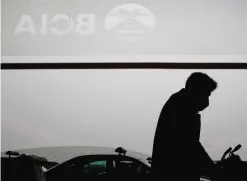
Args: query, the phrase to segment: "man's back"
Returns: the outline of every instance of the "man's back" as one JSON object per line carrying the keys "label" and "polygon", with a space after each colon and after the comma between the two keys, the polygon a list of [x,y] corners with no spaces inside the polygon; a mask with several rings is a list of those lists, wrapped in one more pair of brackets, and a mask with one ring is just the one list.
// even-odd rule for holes
{"label": "man's back", "polygon": [[[200,130],[200,115],[192,111],[190,97],[186,94],[184,88],[178,92],[172,95],[163,107],[158,122],[153,146],[152,165],[152,169],[155,173],[156,171],[164,176],[169,176],[167,175],[178,177],[178,173],[183,178],[190,177],[191,179],[190,173],[195,176],[197,162],[196,164],[197,157],[196,146],[199,142]],[[186,164],[191,164],[194,166],[189,168]]]}

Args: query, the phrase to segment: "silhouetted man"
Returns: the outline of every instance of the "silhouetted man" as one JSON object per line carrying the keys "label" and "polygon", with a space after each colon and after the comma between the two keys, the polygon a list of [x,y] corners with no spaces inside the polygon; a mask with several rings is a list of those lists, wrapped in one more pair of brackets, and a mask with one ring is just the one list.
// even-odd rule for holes
{"label": "silhouetted man", "polygon": [[154,175],[159,177],[161,180],[174,181],[179,181],[183,180],[190,181],[199,181],[201,175],[213,170],[214,168],[214,163],[208,155],[199,141],[201,124],[200,116],[199,112],[202,111],[209,106],[209,98],[211,94],[217,87],[217,83],[207,75],[199,72],[195,72],[190,75],[186,82],[185,88],[182,89],[178,92],[172,95],[163,107],[159,118],[154,138],[152,160],[152,171]]}

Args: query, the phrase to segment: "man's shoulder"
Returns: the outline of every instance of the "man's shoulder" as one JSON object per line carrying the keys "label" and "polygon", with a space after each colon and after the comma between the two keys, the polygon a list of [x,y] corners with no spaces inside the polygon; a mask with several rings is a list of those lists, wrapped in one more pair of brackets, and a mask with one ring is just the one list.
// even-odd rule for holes
{"label": "man's shoulder", "polygon": [[171,95],[167,102],[169,102],[173,103],[181,101],[182,98],[183,100],[183,96],[184,92],[183,94],[183,89],[180,90],[176,92]]}
{"label": "man's shoulder", "polygon": [[181,110],[179,109],[184,109],[184,108],[186,105],[186,101],[184,97],[184,93],[182,88],[180,91],[176,92],[170,96],[168,100],[166,102],[163,107],[163,111],[172,109]]}

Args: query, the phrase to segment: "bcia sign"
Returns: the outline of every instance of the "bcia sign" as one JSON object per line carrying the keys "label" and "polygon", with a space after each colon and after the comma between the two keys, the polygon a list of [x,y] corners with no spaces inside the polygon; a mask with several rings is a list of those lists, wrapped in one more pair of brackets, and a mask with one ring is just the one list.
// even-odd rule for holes
{"label": "bcia sign", "polygon": [[[116,34],[116,37],[120,38],[124,38],[128,37],[132,39],[138,36],[138,35],[147,33],[153,30],[155,26],[156,22],[156,18],[150,10],[143,6],[138,4],[123,4],[112,9],[108,13],[105,18],[105,29],[112,32]],[[62,13],[51,17],[47,14],[43,14],[41,17],[41,26],[38,32],[44,35],[51,33],[59,36],[68,34],[72,31],[81,35],[89,35],[95,32],[95,14],[78,14],[75,20],[67,15]],[[31,16],[26,14],[21,17],[14,31],[14,35],[18,35],[22,33],[29,33],[33,35],[38,33],[34,22]],[[58,28],[58,26],[54,26],[66,21],[66,28]]]}
{"label": "bcia sign", "polygon": [[[63,13],[51,17],[47,14],[42,14],[41,17],[41,26],[39,30],[38,31],[33,20],[32,16],[27,14],[22,15],[14,31],[13,35],[19,35],[23,33],[28,33],[32,35],[39,33],[43,35],[45,35],[49,33],[50,32],[58,36],[65,35],[73,31],[81,35],[86,35],[93,34],[95,30],[95,15],[93,14],[78,14],[76,18],[77,19],[73,19],[67,15]],[[58,29],[57,27],[53,26],[60,21],[65,21],[67,27],[62,29]]]}

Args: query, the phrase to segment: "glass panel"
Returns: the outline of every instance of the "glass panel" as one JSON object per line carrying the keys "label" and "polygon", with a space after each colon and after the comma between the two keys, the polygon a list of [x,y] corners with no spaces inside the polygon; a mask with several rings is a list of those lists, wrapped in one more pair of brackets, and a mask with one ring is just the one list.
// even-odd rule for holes
{"label": "glass panel", "polygon": [[106,161],[104,160],[102,161],[97,161],[89,163],[90,167],[98,167],[96,166],[101,167],[106,167]]}
{"label": "glass panel", "polygon": [[[58,0],[2,0],[2,53],[4,61],[28,62],[79,61],[116,61],[163,61],[165,55],[170,60],[169,55],[208,55],[219,55],[219,59],[230,59],[223,57],[230,55],[233,62],[239,59],[246,61],[246,58],[241,58],[237,56],[247,56],[247,10],[246,12],[247,1],[243,0],[219,0],[215,1],[195,0],[180,1],[138,0],[132,3],[127,0],[106,0],[102,1],[92,0],[75,0],[65,1],[62,3]],[[205,59],[203,58],[193,57],[195,61],[200,61]],[[185,61],[192,61],[190,56],[189,58],[179,58]],[[212,57],[207,57],[208,61],[212,61]],[[120,60],[115,58],[124,55]]]}
{"label": "glass panel", "polygon": [[122,160],[120,160],[116,163],[118,163],[117,165],[117,169],[119,172],[119,174],[141,174],[142,170],[141,169],[142,166],[140,162],[126,159],[126,160],[124,159]]}
{"label": "glass panel", "polygon": [[[246,129],[247,109],[247,70],[241,70],[68,70],[64,71],[60,70],[44,70],[16,71],[2,71],[2,111],[2,151],[38,147],[64,145],[90,145],[116,148],[116,144],[121,145],[128,150],[134,150],[142,153],[137,155],[144,159],[148,158],[152,152],[153,139],[158,117],[162,107],[169,97],[184,86],[187,77],[194,71],[202,71],[213,77],[219,84],[218,89],[210,96],[210,106],[202,114],[201,142],[213,159],[220,159],[224,151],[229,147],[233,147],[240,143],[242,147],[237,153],[246,161],[247,134]],[[59,156],[59,151],[46,153],[37,152],[48,159],[55,161],[65,157],[86,153],[84,149],[72,151],[77,147],[73,147],[67,152]]]}
{"label": "glass panel", "polygon": [[84,164],[83,174],[89,175],[93,176],[91,175],[96,175],[103,172],[106,172],[106,160],[102,160],[100,161],[94,161],[89,163],[85,165]]}

